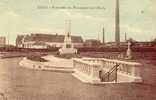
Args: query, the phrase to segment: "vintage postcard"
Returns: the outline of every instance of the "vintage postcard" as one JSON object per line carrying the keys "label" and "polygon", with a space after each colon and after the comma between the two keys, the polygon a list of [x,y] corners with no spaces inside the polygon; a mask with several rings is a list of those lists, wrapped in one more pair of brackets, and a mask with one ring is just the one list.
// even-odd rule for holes
{"label": "vintage postcard", "polygon": [[156,0],[0,0],[0,100],[156,100],[156,20]]}

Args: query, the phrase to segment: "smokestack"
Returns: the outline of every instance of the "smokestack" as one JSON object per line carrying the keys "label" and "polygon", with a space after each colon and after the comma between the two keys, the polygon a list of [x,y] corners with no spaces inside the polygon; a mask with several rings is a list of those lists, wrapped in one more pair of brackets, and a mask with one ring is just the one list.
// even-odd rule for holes
{"label": "smokestack", "polygon": [[127,33],[125,31],[125,43],[127,40]]}
{"label": "smokestack", "polygon": [[105,42],[105,29],[103,27],[103,45]]}
{"label": "smokestack", "polygon": [[8,46],[10,43],[9,44],[10,36],[9,31],[7,34],[8,36],[7,35],[8,39]]}
{"label": "smokestack", "polygon": [[120,20],[119,7],[119,0],[116,0],[116,4],[115,13],[115,41],[117,46],[121,45],[120,44]]}

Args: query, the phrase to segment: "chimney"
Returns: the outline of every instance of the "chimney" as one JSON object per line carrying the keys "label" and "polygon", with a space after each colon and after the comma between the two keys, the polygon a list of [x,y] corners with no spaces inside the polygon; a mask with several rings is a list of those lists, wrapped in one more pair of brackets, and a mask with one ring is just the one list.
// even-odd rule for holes
{"label": "chimney", "polygon": [[103,45],[105,42],[105,30],[103,26]]}
{"label": "chimney", "polygon": [[125,31],[125,43],[127,40],[127,33]]}
{"label": "chimney", "polygon": [[119,0],[116,0],[116,4],[115,13],[115,41],[117,46],[121,45],[120,44],[120,19],[119,6]]}

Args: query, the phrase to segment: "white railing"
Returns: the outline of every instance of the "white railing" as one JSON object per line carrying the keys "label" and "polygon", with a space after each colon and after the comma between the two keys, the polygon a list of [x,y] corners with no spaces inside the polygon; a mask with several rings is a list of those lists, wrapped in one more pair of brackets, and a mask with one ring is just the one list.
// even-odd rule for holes
{"label": "white railing", "polygon": [[21,66],[33,69],[37,69],[41,70],[43,67],[43,62],[38,62],[30,60],[25,57],[24,57],[22,61],[19,63]]}
{"label": "white railing", "polygon": [[84,58],[85,61],[95,62],[101,65],[101,67],[107,70],[108,68],[108,70],[115,66],[115,65],[119,65],[118,70],[120,73],[126,74],[134,76],[140,76],[140,71],[139,70],[141,66],[141,64],[136,62],[124,61],[112,59],[98,58]]}
{"label": "white railing", "polygon": [[141,64],[136,62],[123,61],[111,59],[99,58],[84,58],[80,59],[73,59],[73,65],[75,70],[80,72],[84,74],[92,79],[99,79],[99,71],[101,70],[105,70],[103,71],[107,72],[116,65],[120,65],[118,67],[118,81],[132,81],[136,82],[139,81],[140,83],[141,79],[140,72]]}
{"label": "white railing", "polygon": [[73,61],[73,65],[75,72],[77,72],[82,75],[87,79],[92,80],[90,81],[98,80],[99,82],[99,70],[101,66],[100,64],[87,61],[85,61],[82,59],[74,58]]}

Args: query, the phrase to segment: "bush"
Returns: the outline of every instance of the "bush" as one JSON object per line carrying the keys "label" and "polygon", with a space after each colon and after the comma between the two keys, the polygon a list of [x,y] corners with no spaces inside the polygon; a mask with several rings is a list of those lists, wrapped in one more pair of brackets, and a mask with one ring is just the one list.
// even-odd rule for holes
{"label": "bush", "polygon": [[34,61],[45,62],[49,61],[44,59],[45,58],[41,58],[41,56],[33,55],[29,56],[26,58]]}

